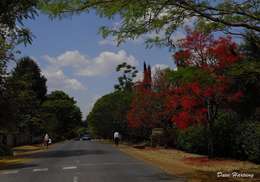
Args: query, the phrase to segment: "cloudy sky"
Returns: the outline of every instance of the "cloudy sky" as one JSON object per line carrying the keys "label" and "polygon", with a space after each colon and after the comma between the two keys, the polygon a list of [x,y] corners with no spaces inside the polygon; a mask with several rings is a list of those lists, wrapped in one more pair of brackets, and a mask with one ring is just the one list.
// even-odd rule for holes
{"label": "cloudy sky", "polygon": [[93,13],[70,17],[62,20],[50,20],[46,15],[41,15],[35,20],[26,22],[26,24],[32,31],[35,37],[32,45],[19,48],[22,52],[22,56],[29,56],[35,59],[40,66],[42,72],[48,80],[47,84],[49,92],[56,90],[63,90],[71,96],[75,98],[85,117],[97,99],[102,96],[112,91],[114,84],[116,84],[118,75],[115,70],[116,65],[125,62],[136,66],[141,71],[144,60],[153,67],[164,67],[168,66],[174,68],[174,64],[171,57],[171,52],[167,49],[158,48],[146,49],[142,38],[133,41],[129,41],[121,46],[117,47],[111,38],[103,39],[98,33],[98,27],[105,25],[112,25],[116,24],[116,20],[110,21],[98,17]]}

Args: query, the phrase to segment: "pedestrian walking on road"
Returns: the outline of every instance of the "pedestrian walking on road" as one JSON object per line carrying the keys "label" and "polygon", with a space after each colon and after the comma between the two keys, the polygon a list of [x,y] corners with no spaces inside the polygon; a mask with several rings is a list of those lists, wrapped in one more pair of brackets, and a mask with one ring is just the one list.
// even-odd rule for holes
{"label": "pedestrian walking on road", "polygon": [[48,148],[49,142],[49,135],[46,133],[44,137],[43,143],[45,147],[46,145],[46,148]]}
{"label": "pedestrian walking on road", "polygon": [[120,138],[119,133],[120,132],[114,132],[114,141],[116,146],[118,146]]}

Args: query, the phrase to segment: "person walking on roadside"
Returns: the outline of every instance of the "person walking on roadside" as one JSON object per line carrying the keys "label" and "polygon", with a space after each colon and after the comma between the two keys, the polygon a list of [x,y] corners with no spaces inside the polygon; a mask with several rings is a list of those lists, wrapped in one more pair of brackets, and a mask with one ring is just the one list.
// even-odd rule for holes
{"label": "person walking on roadside", "polygon": [[46,148],[48,148],[49,142],[49,135],[46,133],[44,137],[44,141],[43,142],[45,147],[46,145]]}
{"label": "person walking on roadside", "polygon": [[114,132],[114,141],[116,146],[118,146],[119,142],[119,138],[120,140],[119,136],[120,138],[119,133],[119,132]]}

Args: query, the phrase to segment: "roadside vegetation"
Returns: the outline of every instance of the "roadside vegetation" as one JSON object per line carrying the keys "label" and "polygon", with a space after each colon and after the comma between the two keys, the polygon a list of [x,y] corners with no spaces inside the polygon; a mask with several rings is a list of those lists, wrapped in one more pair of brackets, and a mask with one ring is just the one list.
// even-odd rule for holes
{"label": "roadside vegetation", "polygon": [[[259,3],[255,1],[220,1],[213,3],[209,1],[122,1],[104,1],[66,2],[57,0],[41,4],[44,11],[54,18],[58,17],[63,18],[67,16],[91,10],[96,11],[98,15],[110,19],[117,18],[121,20],[118,26],[106,27],[101,27],[100,32],[104,37],[113,36],[119,45],[127,40],[143,37],[148,48],[155,46],[168,47],[172,53],[172,57],[177,69],[158,70],[152,74],[150,66],[144,65],[142,80],[134,81],[136,76],[135,68],[130,65],[122,64],[116,68],[122,73],[114,92],[100,98],[96,103],[87,118],[89,127],[95,137],[104,138],[111,138],[113,131],[119,131],[122,135],[123,139],[135,143],[150,142],[153,129],[162,127],[163,131],[162,136],[152,136],[152,140],[156,140],[157,144],[199,154],[204,154],[210,157],[223,157],[260,162],[259,99],[260,88],[258,83],[260,78],[259,61],[260,44],[259,33]],[[175,34],[181,30],[185,34],[184,38],[174,42]]]}
{"label": "roadside vegetation", "polygon": [[[47,80],[42,73],[37,63],[30,57],[21,57],[17,46],[21,44],[27,45],[32,43],[33,36],[30,30],[25,26],[24,21],[29,19],[33,20],[38,16],[39,10],[39,1],[31,1],[23,0],[18,2],[13,0],[9,1],[4,0],[0,2],[0,78],[0,156],[9,155],[13,155],[12,147],[19,145],[24,145],[42,142],[43,134],[48,133],[53,141],[57,141],[73,137],[77,134],[78,129],[82,127],[82,123],[81,112],[77,106],[75,100],[62,91],[56,91],[48,93],[46,84]],[[70,121],[68,118],[74,118]],[[65,128],[63,131],[59,128]]]}
{"label": "roadside vegetation", "polygon": [[[163,70],[157,70],[152,76],[150,66],[144,65],[143,80],[134,83],[131,76],[124,75],[129,72],[126,68],[131,66],[125,65],[118,65],[124,70],[121,78],[131,78],[127,80],[133,84],[126,84],[119,79],[120,90],[115,86],[115,92],[100,98],[87,118],[91,130],[96,137],[111,138],[113,131],[119,131],[122,135],[123,139],[134,143],[149,142],[154,128],[162,128],[164,134],[156,136],[159,139],[155,145],[159,145],[167,147],[172,147],[189,152],[208,155],[210,157],[221,157],[234,158],[244,160],[249,160],[258,163],[260,162],[260,141],[258,108],[259,108],[259,82],[258,58],[256,54],[260,51],[260,47],[253,47],[259,49],[255,53],[250,47],[255,44],[246,39],[239,46],[229,37],[222,37],[214,38],[213,35],[196,32],[188,32],[187,37],[180,41],[180,48],[173,56],[178,69],[176,70],[167,69]],[[131,89],[127,88],[126,85],[132,85]],[[251,67],[252,64],[256,65]]]}
{"label": "roadside vegetation", "polygon": [[18,60],[14,68],[6,77],[2,89],[1,121],[1,127],[0,132],[1,140],[0,155],[12,155],[12,151],[9,147],[20,145],[23,145],[42,142],[44,134],[47,132],[53,141],[58,141],[72,138],[77,136],[80,128],[83,128],[82,117],[81,111],[76,104],[75,100],[62,91],[54,91],[48,94],[47,95],[46,79],[42,74],[39,67],[35,61],[28,57],[25,57]]}
{"label": "roadside vegetation", "polygon": [[[3,0],[0,4],[1,11],[0,18],[0,115],[0,133],[25,133],[32,138],[45,132],[49,133],[59,140],[74,137],[81,126],[81,113],[73,98],[61,91],[57,91],[47,94],[46,81],[37,64],[30,58],[23,58],[18,61],[16,66],[11,72],[7,72],[7,64],[12,60],[16,60],[15,49],[19,43],[32,43],[31,32],[21,23],[26,19],[35,19],[39,10],[53,17],[63,18],[77,14],[94,11],[100,16],[110,19],[119,18],[120,22],[117,26],[107,27],[101,27],[100,32],[103,37],[113,36],[119,45],[130,39],[144,38],[147,48],[155,46],[170,48],[171,53],[176,69],[170,69],[158,70],[153,74],[150,65],[143,64],[143,79],[136,81],[137,73],[136,68],[125,63],[119,64],[116,70],[122,73],[113,92],[100,98],[95,104],[87,119],[89,129],[95,138],[112,138],[114,131],[119,131],[122,135],[123,140],[136,144],[150,145],[152,139],[152,145],[169,147],[193,153],[205,155],[211,158],[221,157],[252,161],[260,164],[260,52],[259,1],[228,0],[224,1],[174,1],[160,0],[156,1],[94,0],[72,1],[58,0],[18,1]],[[180,30],[186,35],[178,41],[173,41]],[[4,153],[10,153],[5,144],[1,144],[0,151]],[[153,134],[154,128],[160,128],[164,132]]]}

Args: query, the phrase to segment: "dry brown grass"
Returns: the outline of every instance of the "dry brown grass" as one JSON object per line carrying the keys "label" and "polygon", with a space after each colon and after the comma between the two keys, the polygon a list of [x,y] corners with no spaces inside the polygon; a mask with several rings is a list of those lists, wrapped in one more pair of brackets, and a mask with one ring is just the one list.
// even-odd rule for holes
{"label": "dry brown grass", "polygon": [[165,171],[169,173],[177,176],[186,177],[190,181],[194,182],[207,181],[240,181],[244,179],[240,178],[238,179],[232,178],[217,178],[215,174],[219,171],[226,172],[240,171],[238,172],[254,173],[255,177],[252,179],[247,178],[245,181],[260,181],[260,165],[257,165],[250,162],[244,161],[231,160],[223,159],[218,159],[210,160],[205,156],[194,154],[187,153],[182,151],[170,149],[159,149],[147,148],[143,150],[135,149],[131,147],[125,145],[121,145],[120,150],[132,156],[145,161],[151,164],[158,166]]}

